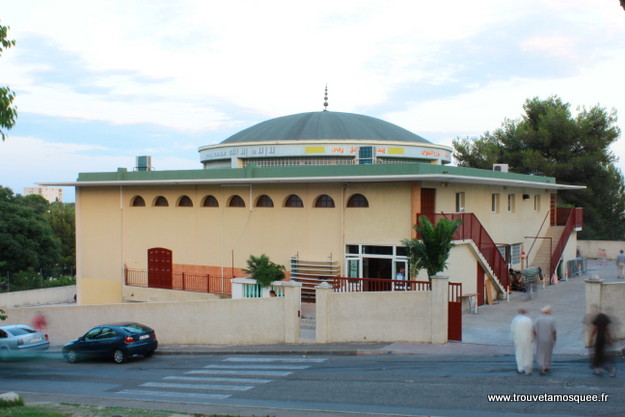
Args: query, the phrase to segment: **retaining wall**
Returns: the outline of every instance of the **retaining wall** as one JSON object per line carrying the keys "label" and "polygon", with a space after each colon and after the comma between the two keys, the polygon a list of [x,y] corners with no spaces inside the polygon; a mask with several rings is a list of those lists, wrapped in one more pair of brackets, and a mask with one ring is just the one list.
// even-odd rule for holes
{"label": "retaining wall", "polygon": [[341,342],[395,342],[400,341],[430,343],[446,343],[448,335],[448,277],[432,277],[432,291],[335,293],[329,285],[318,286],[316,296],[316,341],[320,343]]}
{"label": "retaining wall", "polygon": [[285,296],[253,299],[191,300],[181,301],[87,305],[55,306],[35,308],[5,308],[8,318],[2,324],[30,323],[37,311],[42,311],[48,322],[48,332],[51,344],[60,345],[81,336],[94,325],[124,321],[135,321],[143,323],[155,329],[159,343],[168,344],[262,344],[295,343],[299,340],[300,323],[299,325],[301,288],[298,284],[285,286]]}
{"label": "retaining wall", "polygon": [[27,306],[33,306],[49,304],[69,303],[73,303],[76,292],[76,288],[75,284],[70,286],[65,286],[48,288],[31,290],[9,292],[5,293],[0,293],[0,307],[4,308],[8,307]]}

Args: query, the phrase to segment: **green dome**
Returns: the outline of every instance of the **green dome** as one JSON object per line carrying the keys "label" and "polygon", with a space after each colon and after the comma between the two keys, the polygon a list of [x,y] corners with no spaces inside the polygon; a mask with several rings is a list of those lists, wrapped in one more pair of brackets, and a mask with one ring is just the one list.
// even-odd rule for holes
{"label": "green dome", "polygon": [[231,136],[222,142],[222,144],[231,144],[255,142],[314,140],[365,140],[421,143],[430,144],[431,142],[405,129],[391,123],[375,118],[358,114],[326,111],[303,113],[276,118],[259,123]]}

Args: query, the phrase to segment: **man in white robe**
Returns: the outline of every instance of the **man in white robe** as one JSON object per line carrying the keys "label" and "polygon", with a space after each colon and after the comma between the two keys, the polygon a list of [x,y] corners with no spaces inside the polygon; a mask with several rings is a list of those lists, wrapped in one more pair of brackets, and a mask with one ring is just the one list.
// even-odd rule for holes
{"label": "man in white robe", "polygon": [[533,364],[533,324],[531,319],[526,314],[526,310],[521,308],[518,313],[512,321],[511,326],[511,335],[514,342],[517,368],[517,373],[525,373],[529,376],[532,372]]}
{"label": "man in white robe", "polygon": [[550,370],[553,350],[556,342],[556,331],[555,320],[551,314],[552,310],[552,306],[546,306],[541,311],[541,315],[534,320],[534,336],[536,340],[536,361],[541,375]]}

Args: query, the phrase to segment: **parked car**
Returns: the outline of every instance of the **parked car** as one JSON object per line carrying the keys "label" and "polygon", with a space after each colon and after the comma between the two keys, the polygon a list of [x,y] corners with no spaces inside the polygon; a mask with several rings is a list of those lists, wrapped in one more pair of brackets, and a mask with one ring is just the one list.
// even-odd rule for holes
{"label": "parked car", "polygon": [[6,360],[17,355],[30,354],[44,351],[49,348],[49,342],[48,335],[44,332],[38,331],[28,325],[18,324],[12,325],[0,326],[0,360]]}
{"label": "parked car", "polygon": [[79,338],[68,343],[62,348],[63,355],[69,363],[74,363],[84,358],[103,357],[111,358],[117,363],[123,363],[130,357],[137,355],[142,355],[149,358],[159,346],[154,330],[143,324],[132,322],[124,322],[96,326]]}

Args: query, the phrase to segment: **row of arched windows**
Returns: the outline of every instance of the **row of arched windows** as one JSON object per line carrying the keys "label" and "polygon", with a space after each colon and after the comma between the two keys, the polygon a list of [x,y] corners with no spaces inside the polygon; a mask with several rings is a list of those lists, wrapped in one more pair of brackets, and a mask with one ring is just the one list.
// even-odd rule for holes
{"label": "row of arched windows", "polygon": [[[347,207],[370,207],[367,198],[361,194],[352,194],[347,201]],[[314,207],[325,208],[332,208],[336,206],[333,198],[326,194],[322,194],[315,198]],[[300,208],[305,207],[302,200],[297,194],[291,194],[283,201],[283,207],[287,207]],[[255,203],[255,207],[274,207],[274,203],[271,197],[265,194],[258,197]],[[245,201],[238,195],[233,195],[228,198],[227,207],[246,207]],[[216,197],[212,195],[207,195],[202,200],[201,207],[219,207],[219,203]],[[176,206],[181,207],[193,207],[194,205],[190,197],[183,195],[176,201]],[[169,207],[169,201],[163,196],[158,196],[152,201],[152,206],[157,207]],[[143,197],[139,196],[134,196],[131,201],[131,207],[145,207],[146,203]]]}

